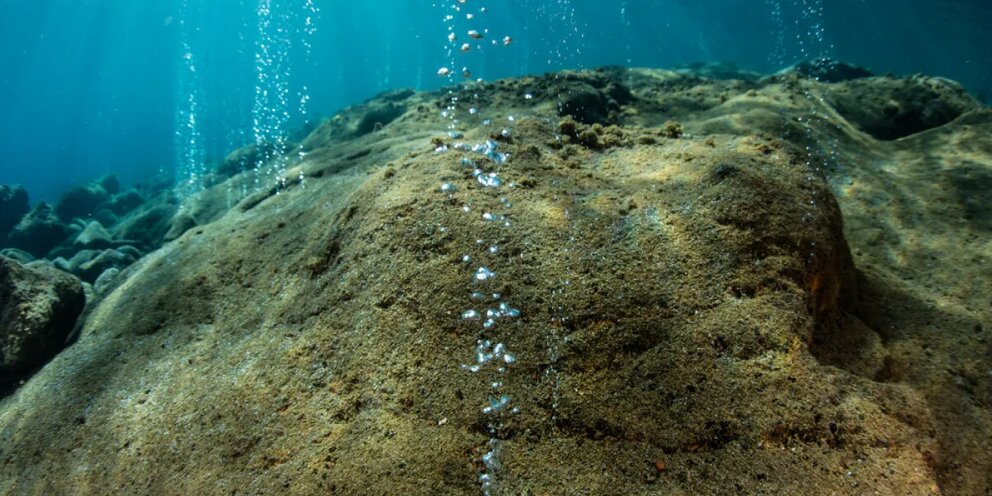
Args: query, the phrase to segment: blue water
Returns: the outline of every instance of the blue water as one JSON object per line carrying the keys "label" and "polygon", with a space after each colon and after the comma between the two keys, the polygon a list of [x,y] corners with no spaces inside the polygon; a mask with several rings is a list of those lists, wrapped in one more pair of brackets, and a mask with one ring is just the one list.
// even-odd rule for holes
{"label": "blue water", "polygon": [[[445,22],[451,1],[387,0],[374,1],[314,0],[313,9],[303,0],[0,0],[0,183],[20,183],[29,190],[32,201],[55,200],[66,187],[112,171],[127,185],[156,178],[171,179],[182,173],[183,161],[216,161],[229,151],[253,140],[253,111],[260,109],[256,98],[259,7],[271,1],[271,19],[285,28],[287,64],[280,68],[287,85],[289,117],[284,127],[294,129],[382,91],[399,87],[434,88],[448,82],[434,73],[448,61]],[[483,23],[494,37],[513,36],[513,49],[490,48],[476,58],[473,76],[488,79],[561,69],[616,65],[671,67],[698,62],[730,62],[760,72],[774,71],[801,59],[825,55],[884,73],[924,73],[956,79],[978,95],[992,94],[992,7],[988,1],[877,0],[467,0],[469,8],[487,7]],[[188,122],[191,94],[195,101],[195,145],[190,149]],[[298,99],[304,93],[310,98],[301,108]]]}

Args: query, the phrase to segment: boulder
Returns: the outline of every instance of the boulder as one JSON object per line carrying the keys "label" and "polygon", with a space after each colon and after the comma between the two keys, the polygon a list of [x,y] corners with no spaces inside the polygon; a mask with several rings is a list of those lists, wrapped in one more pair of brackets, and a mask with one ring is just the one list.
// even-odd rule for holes
{"label": "boulder", "polygon": [[108,208],[104,207],[94,213],[93,219],[97,221],[104,226],[112,226],[116,224],[119,220],[119,216],[112,210]]}
{"label": "boulder", "polygon": [[244,146],[229,153],[221,163],[217,165],[215,172],[218,176],[225,177],[230,177],[255,168],[258,164],[267,162],[275,157],[289,152],[298,146],[292,143],[276,144],[278,143],[265,142],[260,145],[254,144],[249,144]]}
{"label": "boulder", "polygon": [[122,245],[115,248],[117,252],[130,256],[136,260],[142,258],[143,254],[140,250],[132,246],[128,245]]}
{"label": "boulder", "polygon": [[[992,465],[987,439],[992,391],[988,386],[989,295],[986,232],[980,200],[992,159],[992,111],[977,111],[917,138],[878,143],[806,94],[836,97],[854,83],[871,82],[878,98],[887,91],[884,77],[830,84],[795,75],[750,81],[697,80],[666,71],[630,70],[631,103],[621,105],[617,127],[566,121],[567,137],[555,129],[560,94],[583,83],[608,95],[602,72],[514,80],[414,96],[410,112],[383,131],[356,138],[337,124],[323,125],[304,164],[308,184],[255,195],[216,220],[181,205],[204,225],[151,253],[126,270],[126,283],[109,268],[96,277],[103,293],[80,329],[80,339],[0,406],[0,494],[100,492],[109,487],[122,494],[482,494],[491,475],[497,494],[985,494]],[[449,103],[453,93],[464,101],[479,92],[482,118],[519,115],[507,140],[488,127],[464,129],[466,143],[494,142],[513,159],[497,167],[480,153],[471,159],[503,179],[501,188],[478,181],[458,150],[439,155],[425,129],[442,129],[434,109]],[[155,199],[127,221],[169,204]],[[834,168],[820,162],[820,151],[837,153]],[[965,143],[971,164],[959,161]]]}
{"label": "boulder", "polygon": [[115,239],[124,240],[132,240],[146,248],[156,248],[161,245],[165,235],[172,227],[171,221],[178,209],[177,205],[167,200],[166,195],[161,195],[156,202],[150,202],[121,221],[113,230]]}
{"label": "boulder", "polygon": [[136,259],[128,254],[112,249],[108,249],[98,252],[94,255],[94,250],[85,250],[69,261],[71,272],[87,282],[93,283],[102,274],[109,269],[113,268],[122,269],[134,263]]}
{"label": "boulder", "polygon": [[62,271],[72,273],[72,266],[66,258],[60,256],[53,259],[50,263],[57,269]]}
{"label": "boulder", "polygon": [[139,207],[145,202],[145,198],[135,189],[130,189],[124,192],[114,195],[108,203],[108,208],[113,212],[119,216],[123,216]]}
{"label": "boulder", "polygon": [[56,205],[55,209],[60,218],[65,221],[69,221],[75,218],[86,218],[94,214],[98,207],[110,199],[110,195],[104,187],[97,183],[91,183],[83,185],[75,186],[66,191]]}
{"label": "boulder", "polygon": [[0,371],[3,377],[10,373],[27,371],[44,363],[63,348],[85,304],[82,286],[78,279],[55,269],[43,268],[29,268],[12,259],[0,255]]}
{"label": "boulder", "polygon": [[981,105],[959,84],[942,78],[915,76],[910,78],[875,78],[851,80],[838,84],[839,90],[827,94],[825,100],[858,129],[879,140],[894,140],[932,129],[946,124],[971,111],[980,109]]}
{"label": "boulder", "polygon": [[835,83],[871,77],[875,75],[868,69],[827,58],[823,58],[814,60],[803,61],[791,69],[805,77],[813,79],[826,83]]}
{"label": "boulder", "polygon": [[120,190],[120,183],[119,179],[116,174],[107,174],[96,181],[108,194],[113,195],[117,194]]}
{"label": "boulder", "polygon": [[33,210],[23,217],[8,235],[8,245],[24,250],[35,256],[41,257],[65,239],[68,233],[68,228],[45,202],[40,202]]}
{"label": "boulder", "polygon": [[15,225],[16,226],[23,216],[29,212],[28,196],[26,190],[20,186],[0,185],[0,243]]}
{"label": "boulder", "polygon": [[620,114],[623,106],[631,102],[633,96],[629,88],[624,84],[621,73],[613,69],[602,69],[594,72],[591,78],[578,78],[573,75],[568,78],[569,89],[566,94],[561,95],[560,116],[571,116],[577,121],[584,124],[616,124],[620,122]]}
{"label": "boulder", "polygon": [[34,256],[27,252],[19,249],[13,248],[8,248],[0,250],[0,256],[4,256],[11,259],[23,264],[27,264],[35,260]]}
{"label": "boulder", "polygon": [[171,226],[168,232],[164,236],[162,240],[166,242],[174,240],[181,236],[182,234],[198,225],[197,220],[190,214],[184,212],[178,214],[172,219]]}
{"label": "boulder", "polygon": [[98,221],[92,221],[86,227],[73,241],[73,246],[77,248],[81,248],[98,249],[107,248],[113,245],[112,236]]}
{"label": "boulder", "polygon": [[117,276],[121,273],[121,269],[114,267],[112,267],[103,272],[94,282],[92,285],[92,289],[96,295],[102,295],[116,283]]}

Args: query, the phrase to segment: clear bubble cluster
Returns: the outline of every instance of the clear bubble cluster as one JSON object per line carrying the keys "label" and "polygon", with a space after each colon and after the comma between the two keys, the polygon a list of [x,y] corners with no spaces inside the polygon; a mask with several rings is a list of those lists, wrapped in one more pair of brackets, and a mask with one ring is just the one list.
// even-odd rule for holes
{"label": "clear bubble cluster", "polygon": [[[472,282],[475,287],[468,297],[474,307],[463,310],[460,315],[461,321],[474,327],[481,337],[476,344],[474,362],[461,367],[468,372],[483,375],[488,374],[488,402],[481,407],[482,414],[491,417],[488,426],[491,436],[482,459],[484,468],[478,476],[484,496],[496,492],[502,442],[496,437],[501,427],[501,415],[516,412],[510,395],[504,391],[503,377],[517,360],[516,356],[508,352],[505,344],[487,339],[501,320],[520,318],[521,311],[502,300],[502,295],[489,289],[498,276],[490,263],[497,263],[500,250],[498,244],[479,239],[475,242],[479,252],[461,256],[462,267],[469,267]],[[513,37],[502,33],[491,33],[484,23],[489,10],[479,0],[448,0],[443,3],[447,62],[437,70],[437,75],[453,83],[457,77],[470,81],[473,76],[472,66],[492,47],[504,47],[513,44]],[[500,150],[497,141],[489,140],[474,145],[458,142],[437,147],[436,153],[447,153],[453,150],[465,153],[460,166],[472,169],[472,181],[481,186],[481,191],[491,191],[503,187],[504,183],[497,168],[509,163],[510,155]],[[448,93],[448,103],[439,115],[448,121],[447,136],[453,140],[464,139],[464,133],[460,130],[459,107],[468,107],[468,115],[475,116],[480,114],[478,93],[461,102],[458,92],[451,88]],[[484,224],[494,224],[505,227],[512,225],[506,214],[486,209],[496,207],[509,210],[511,203],[504,198],[495,206],[491,194],[484,194],[485,201],[477,206],[466,200],[459,208]],[[440,192],[452,198],[457,189],[455,184],[443,183]],[[473,255],[478,255],[482,264],[475,264]],[[502,136],[509,137],[511,132],[508,128]],[[484,127],[492,124],[489,120],[483,120]],[[477,79],[466,86],[482,81]]]}
{"label": "clear bubble cluster", "polygon": [[[288,124],[295,116],[308,122],[309,88],[303,85],[297,92],[293,93],[290,55],[295,41],[304,47],[304,57],[309,58],[312,47],[311,39],[316,31],[315,17],[319,11],[312,0],[257,0],[257,36],[255,46],[255,68],[256,80],[252,113],[252,132],[256,148],[255,177],[256,187],[261,187],[262,180],[273,181],[281,188],[286,186],[286,173],[290,160],[288,155],[289,139]],[[297,159],[302,160],[306,155],[301,148],[296,150]],[[289,4],[301,1],[301,8],[293,8]],[[299,178],[302,185],[304,179],[302,169]]]}
{"label": "clear bubble cluster", "polygon": [[181,18],[179,22],[180,42],[182,47],[177,88],[178,93],[177,98],[178,106],[175,125],[175,139],[177,184],[176,191],[180,197],[186,198],[198,192],[202,187],[202,179],[205,173],[206,150],[200,129],[198,118],[202,97],[200,93],[199,76],[197,72],[196,58],[190,43],[190,26],[187,18],[191,15],[188,0],[183,0],[181,7]]}
{"label": "clear bubble cluster", "polygon": [[[479,144],[472,147],[472,151],[480,154],[491,160],[495,165],[504,165],[510,158],[509,154],[498,152],[499,144],[493,140],[488,140],[483,144]],[[504,129],[505,135],[503,136],[509,136],[509,131]]]}
{"label": "clear bubble cluster", "polygon": [[[515,355],[509,353],[503,343],[498,343],[494,344],[489,340],[479,340],[475,349],[475,363],[462,365],[462,369],[474,373],[480,372],[487,365],[495,364],[498,373],[504,373],[506,370],[506,365],[511,365],[515,363],[517,359]],[[497,389],[503,384],[500,382],[493,382],[493,389]],[[507,403],[510,398],[507,395]]]}

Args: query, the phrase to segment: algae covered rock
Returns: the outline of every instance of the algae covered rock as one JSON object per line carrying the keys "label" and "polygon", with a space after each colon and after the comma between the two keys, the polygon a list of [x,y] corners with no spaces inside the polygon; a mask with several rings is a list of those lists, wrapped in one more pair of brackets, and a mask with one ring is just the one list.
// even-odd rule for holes
{"label": "algae covered rock", "polygon": [[167,242],[174,240],[190,229],[195,228],[198,224],[197,220],[189,213],[181,212],[174,217],[171,222],[169,231],[163,236],[163,241]]}
{"label": "algae covered rock", "polygon": [[136,190],[130,189],[122,193],[115,194],[108,203],[108,207],[111,211],[119,216],[125,215],[141,206],[145,201],[144,197]]}
{"label": "algae covered rock", "polygon": [[11,259],[0,256],[0,374],[0,383],[6,374],[25,371],[42,364],[65,346],[65,342],[85,304],[82,287],[78,279],[58,270],[42,268],[28,268]]}
{"label": "algae covered rock", "polygon": [[14,248],[6,248],[1,250],[0,251],[0,255],[14,260],[23,264],[27,264],[35,260],[36,257],[32,256],[30,253]]}
{"label": "algae covered rock", "polygon": [[[983,386],[983,323],[968,319],[988,292],[984,269],[972,264],[969,275],[894,284],[902,269],[908,282],[921,275],[896,258],[938,264],[932,252],[896,237],[911,219],[926,219],[936,203],[908,200],[872,158],[884,151],[911,165],[918,181],[934,178],[923,161],[939,136],[982,138],[992,122],[983,112],[890,144],[864,139],[838,115],[823,123],[801,118],[823,110],[809,94],[840,95],[851,87],[808,79],[712,80],[666,71],[603,71],[518,80],[402,97],[408,111],[378,132],[354,135],[363,111],[389,105],[389,99],[350,109],[313,132],[303,164],[307,184],[260,190],[228,211],[157,199],[124,222],[134,232],[150,208],[173,207],[146,223],[163,236],[177,211],[190,212],[202,224],[126,268],[107,267],[94,278],[99,301],[87,316],[78,341],[0,405],[0,493],[71,492],[81,487],[131,494],[481,494],[480,475],[490,475],[499,494],[889,494],[980,493],[986,478],[990,389]],[[509,133],[479,123],[457,140],[478,147],[459,147],[429,110],[475,94],[499,107],[485,112],[517,116]],[[959,200],[980,190],[990,158],[977,153],[970,169],[941,177],[941,206],[974,231],[984,225],[964,216],[977,207]],[[557,96],[570,88],[592,88],[600,112],[587,123],[559,118]],[[933,287],[957,288],[932,304],[916,300]],[[881,78],[856,80],[884,95],[891,89]],[[826,157],[844,157],[850,183]],[[830,144],[833,155],[822,154],[813,139]],[[962,265],[965,255],[936,244]],[[538,98],[523,99],[520,89],[533,87]],[[882,208],[897,230],[873,215]],[[938,325],[952,336],[921,331]],[[955,300],[971,290],[975,300]]]}
{"label": "algae covered rock", "polygon": [[885,78],[859,79],[842,83],[840,88],[829,93],[827,100],[838,112],[864,132],[880,140],[894,140],[941,126],[970,111],[980,109],[980,104],[957,83],[941,78],[915,76],[911,78]]}
{"label": "algae covered rock", "polygon": [[574,80],[568,91],[562,98],[560,109],[560,116],[572,116],[578,121],[585,124],[603,124],[616,123],[619,119],[619,114],[622,105],[629,103],[632,98],[630,90],[607,70],[596,72],[596,77],[572,77]]}
{"label": "algae covered rock", "polygon": [[113,244],[111,239],[112,235],[106,230],[100,222],[96,221],[92,221],[78,234],[73,242],[74,247],[93,249],[107,248]]}
{"label": "algae covered rock", "polygon": [[163,241],[164,236],[171,228],[171,222],[178,209],[175,198],[170,194],[163,194],[148,202],[122,219],[114,229],[113,233],[116,240],[124,240],[150,248],[158,247]]}
{"label": "algae covered rock", "polygon": [[69,233],[69,229],[45,202],[40,202],[33,210],[23,217],[8,235],[8,242],[10,246],[24,250],[38,257],[44,256],[50,250],[65,240]]}
{"label": "algae covered rock", "polygon": [[[131,252],[125,250],[119,251],[114,249],[94,250],[81,250],[63,265],[67,270],[86,282],[94,283],[100,275],[112,268],[123,269],[134,263],[136,259]],[[61,264],[56,263],[57,267],[63,268]]]}
{"label": "algae covered rock", "polygon": [[97,295],[101,295],[107,292],[116,282],[118,276],[121,272],[120,268],[112,267],[105,270],[92,284],[93,290]]}
{"label": "algae covered rock", "polygon": [[797,72],[805,77],[828,83],[835,83],[871,77],[875,75],[868,69],[827,58],[823,58],[812,60],[804,61],[798,64],[790,70]]}
{"label": "algae covered rock", "polygon": [[110,199],[110,194],[100,183],[94,182],[83,185],[75,186],[64,193],[56,205],[55,210],[60,217],[67,222],[75,218],[86,218],[92,215],[103,204]]}
{"label": "algae covered rock", "polygon": [[28,196],[26,191],[23,187],[15,185],[0,185],[0,242],[2,242],[8,233],[21,219],[29,210]]}
{"label": "algae covered rock", "polygon": [[116,174],[108,174],[103,176],[96,181],[96,184],[98,184],[110,195],[116,195],[120,190],[120,181]]}

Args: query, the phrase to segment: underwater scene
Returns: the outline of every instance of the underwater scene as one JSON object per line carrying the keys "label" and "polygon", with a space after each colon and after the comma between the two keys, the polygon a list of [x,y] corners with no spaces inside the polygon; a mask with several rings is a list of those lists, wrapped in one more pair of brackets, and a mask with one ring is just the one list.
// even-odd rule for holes
{"label": "underwater scene", "polygon": [[990,495],[992,484],[992,3],[972,0],[0,0],[0,495]]}

